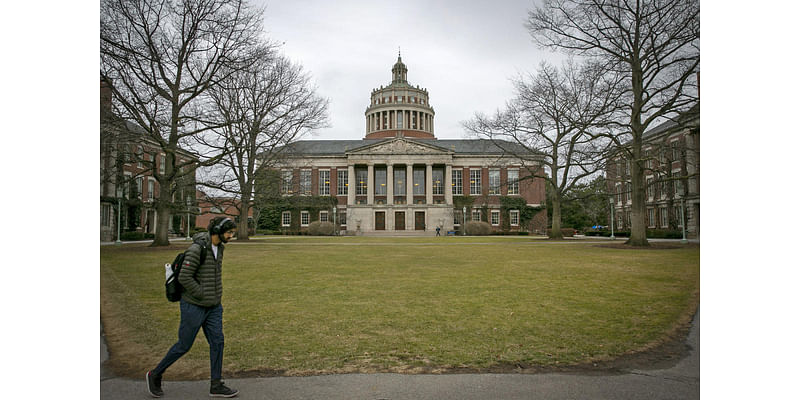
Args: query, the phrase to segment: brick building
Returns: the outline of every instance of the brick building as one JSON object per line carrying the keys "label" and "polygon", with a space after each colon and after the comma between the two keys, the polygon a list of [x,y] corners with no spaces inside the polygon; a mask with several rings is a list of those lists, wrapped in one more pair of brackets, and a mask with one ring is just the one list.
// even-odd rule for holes
{"label": "brick building", "polygon": [[527,226],[523,226],[519,209],[512,209],[507,205],[543,207],[545,203],[544,179],[530,177],[521,162],[489,140],[472,139],[437,139],[434,135],[434,111],[430,104],[427,90],[407,83],[407,68],[399,56],[392,69],[392,83],[372,91],[369,105],[365,113],[365,137],[360,140],[314,140],[293,142],[284,149],[285,157],[278,166],[281,195],[302,204],[304,195],[333,198],[331,207],[312,207],[308,210],[296,207],[281,212],[280,225],[285,230],[302,230],[314,221],[333,221],[341,230],[353,233],[414,232],[422,234],[434,232],[437,226],[445,232],[459,229],[465,221],[480,220],[487,222],[497,231],[543,231],[546,227],[546,210],[542,210]]}
{"label": "brick building", "polygon": [[[101,78],[100,85],[100,241],[112,241],[117,239],[117,226],[118,216],[121,223],[120,233],[131,232],[154,233],[157,221],[155,203],[159,197],[159,185],[156,179],[156,174],[164,174],[166,157],[158,143],[147,137],[144,129],[115,115],[111,107],[111,90],[107,81]],[[195,180],[193,174],[189,174],[177,187],[172,199],[179,209],[186,209],[196,203],[194,195]],[[171,228],[174,232],[184,231],[188,219],[184,214],[174,213]],[[196,158],[181,150],[178,155],[178,163],[196,162]],[[116,213],[121,205],[121,216]]]}
{"label": "brick building", "polygon": [[[698,104],[674,120],[667,121],[645,132],[643,136],[643,145],[644,171],[646,187],[645,202],[645,221],[648,229],[682,230],[685,212],[687,237],[700,238],[700,108]],[[631,201],[630,161],[623,154],[612,158],[606,169],[608,189],[613,196],[615,228],[622,230],[631,229]]]}

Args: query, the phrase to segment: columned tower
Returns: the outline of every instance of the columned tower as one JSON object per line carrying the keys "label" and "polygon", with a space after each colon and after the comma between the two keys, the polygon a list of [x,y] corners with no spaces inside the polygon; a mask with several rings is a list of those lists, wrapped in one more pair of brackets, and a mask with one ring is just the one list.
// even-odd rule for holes
{"label": "columned tower", "polygon": [[434,111],[429,102],[427,89],[411,86],[407,80],[407,68],[398,52],[398,58],[392,69],[392,82],[387,86],[372,90],[370,105],[365,111],[366,123],[366,139],[386,138],[399,136],[426,139],[435,139],[434,132]]}

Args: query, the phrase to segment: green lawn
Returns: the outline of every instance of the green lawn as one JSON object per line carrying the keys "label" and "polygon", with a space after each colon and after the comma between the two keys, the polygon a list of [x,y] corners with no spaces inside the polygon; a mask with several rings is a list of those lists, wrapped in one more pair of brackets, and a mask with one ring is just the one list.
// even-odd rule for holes
{"label": "green lawn", "polygon": [[[358,238],[274,237],[227,245],[223,273],[226,342],[224,364],[225,376],[267,373],[294,375],[339,372],[434,372],[457,368],[484,368],[520,364],[546,368],[607,359],[662,341],[690,316],[699,301],[699,246],[686,246],[676,249],[631,250],[604,248],[591,243],[557,242],[522,237]],[[187,244],[177,241],[168,249],[153,249],[144,245],[104,246],[100,248],[101,313],[111,354],[112,366],[119,374],[137,376],[154,366],[176,340],[179,315],[177,303],[168,303],[163,294],[163,265]],[[208,346],[200,333],[193,349],[169,370],[170,377],[208,378]]]}

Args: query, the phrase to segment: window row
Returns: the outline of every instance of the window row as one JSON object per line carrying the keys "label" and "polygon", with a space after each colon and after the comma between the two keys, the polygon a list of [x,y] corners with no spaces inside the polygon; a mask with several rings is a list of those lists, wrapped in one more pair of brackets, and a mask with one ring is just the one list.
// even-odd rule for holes
{"label": "window row", "polygon": [[[392,184],[394,195],[403,196],[407,194],[408,180],[406,168],[393,168],[392,183],[388,182],[388,170],[384,168],[374,168],[374,195],[387,195],[387,185]],[[426,168],[420,168],[414,167],[411,172],[412,195],[426,195]],[[482,169],[469,169],[469,195],[483,195]],[[368,195],[368,170],[364,168],[355,168],[355,175],[356,195]],[[508,169],[505,185],[508,195],[520,195],[519,174],[519,169]],[[502,195],[502,185],[500,169],[489,169],[488,195]],[[312,195],[312,170],[299,170],[298,193],[304,195]],[[319,170],[317,195],[324,196],[331,195],[331,179],[330,170]],[[432,195],[444,195],[444,178],[445,170],[441,168],[432,168]],[[292,170],[281,170],[281,194],[294,194],[294,174]],[[452,195],[464,195],[463,169],[452,169]],[[348,170],[337,170],[336,191],[336,196],[346,196],[348,188]]]}
{"label": "window row", "polygon": [[[500,210],[493,209],[489,211],[488,221],[492,226],[500,226]],[[519,226],[520,220],[519,210],[509,210],[509,222],[510,226]],[[454,210],[453,217],[453,221],[454,225],[459,226],[464,222],[462,210]],[[482,213],[480,209],[472,209],[470,215],[472,221],[482,221]]]}
{"label": "window row", "polygon": [[[283,211],[281,215],[281,226],[286,227],[291,226],[292,218],[292,211]],[[309,211],[302,210],[304,211],[300,211],[300,227],[307,227],[310,223],[310,215]],[[336,223],[329,215],[329,211],[324,210],[319,212],[318,221],[323,222],[331,222]],[[340,225],[346,225],[346,212],[341,212],[335,215]]]}

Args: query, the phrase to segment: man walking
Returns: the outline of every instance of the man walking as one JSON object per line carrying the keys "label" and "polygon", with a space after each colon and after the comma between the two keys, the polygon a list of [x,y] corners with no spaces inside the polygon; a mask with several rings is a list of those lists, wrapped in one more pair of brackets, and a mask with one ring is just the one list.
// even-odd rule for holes
{"label": "man walking", "polygon": [[194,235],[192,244],[186,252],[185,257],[178,280],[184,289],[180,302],[181,315],[177,343],[171,347],[160,363],[152,370],[147,372],[146,379],[150,396],[160,397],[164,394],[161,388],[162,375],[173,363],[190,350],[198,332],[202,328],[210,347],[211,380],[210,397],[235,397],[238,391],[225,386],[221,379],[224,339],[222,323],[223,308],[221,304],[222,290],[221,272],[224,246],[235,234],[236,225],[230,218],[218,217],[211,220],[208,231]]}

